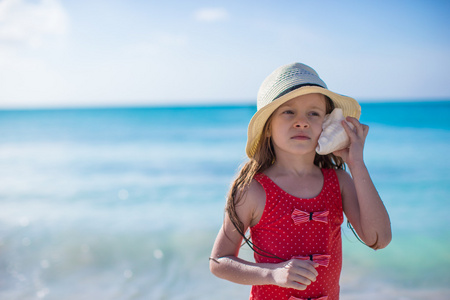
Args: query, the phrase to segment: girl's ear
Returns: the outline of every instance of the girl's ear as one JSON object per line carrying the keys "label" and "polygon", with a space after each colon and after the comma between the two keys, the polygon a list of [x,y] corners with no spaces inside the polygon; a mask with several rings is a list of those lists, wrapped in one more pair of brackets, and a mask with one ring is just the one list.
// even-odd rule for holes
{"label": "girl's ear", "polygon": [[267,129],[265,133],[265,137],[271,137],[271,124],[269,123],[267,127]]}

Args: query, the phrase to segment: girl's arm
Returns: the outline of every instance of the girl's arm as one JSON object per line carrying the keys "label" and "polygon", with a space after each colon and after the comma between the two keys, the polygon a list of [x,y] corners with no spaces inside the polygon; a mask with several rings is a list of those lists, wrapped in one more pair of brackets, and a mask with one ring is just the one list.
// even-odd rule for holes
{"label": "girl's arm", "polygon": [[349,148],[335,152],[335,154],[342,157],[349,167],[352,177],[344,171],[338,172],[339,181],[342,189],[343,205],[344,212],[360,238],[368,245],[375,249],[380,249],[385,247],[391,242],[391,229],[389,216],[383,203],[371,179],[368,171],[363,159],[363,151],[365,140],[369,130],[368,126],[362,124],[357,120],[353,118],[346,119],[356,127],[352,130],[344,121],[343,125],[350,139],[351,143]]}
{"label": "girl's arm", "polygon": [[[210,261],[210,269],[212,273],[218,277],[237,283],[247,285],[264,285],[273,284],[285,287],[293,288],[304,290],[311,282],[315,281],[318,274],[315,268],[319,265],[313,262],[294,259],[284,262],[276,264],[262,263],[255,263],[243,260],[237,257],[243,240],[242,236],[238,233],[227,214],[226,213],[224,223],[218,234],[212,250]],[[265,201],[265,193],[262,187],[255,181],[253,181],[244,195],[240,203],[236,206],[236,211],[240,219],[244,224],[244,232],[258,220],[263,210]]]}

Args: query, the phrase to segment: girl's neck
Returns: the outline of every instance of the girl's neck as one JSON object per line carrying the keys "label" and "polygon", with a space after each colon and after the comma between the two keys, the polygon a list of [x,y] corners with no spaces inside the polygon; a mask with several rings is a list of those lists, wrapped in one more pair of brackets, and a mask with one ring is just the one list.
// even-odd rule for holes
{"label": "girl's neck", "polygon": [[311,174],[316,174],[319,169],[314,163],[315,153],[309,154],[296,156],[290,155],[279,155],[273,165],[269,168],[268,173],[276,174],[281,175],[287,175],[300,176],[300,177]]}

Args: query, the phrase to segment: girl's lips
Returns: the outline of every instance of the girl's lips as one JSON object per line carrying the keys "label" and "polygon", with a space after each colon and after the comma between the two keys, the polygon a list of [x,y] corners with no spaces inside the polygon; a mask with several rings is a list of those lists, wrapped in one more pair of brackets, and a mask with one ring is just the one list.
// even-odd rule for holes
{"label": "girl's lips", "polygon": [[290,139],[301,140],[308,140],[311,138],[305,135],[297,135],[295,136],[294,136]]}

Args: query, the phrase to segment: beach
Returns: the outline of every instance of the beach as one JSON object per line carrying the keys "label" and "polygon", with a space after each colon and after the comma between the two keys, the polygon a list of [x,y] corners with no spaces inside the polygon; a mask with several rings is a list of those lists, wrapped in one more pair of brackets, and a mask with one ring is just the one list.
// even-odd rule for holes
{"label": "beach", "polygon": [[[16,299],[248,299],[250,287],[233,284],[217,278],[210,273],[208,258],[216,235],[223,221],[225,199],[229,186],[239,167],[246,159],[244,150],[248,123],[256,107],[238,106],[203,107],[199,106],[167,107],[17,110],[0,110],[0,299]],[[447,156],[450,151],[450,102],[406,102],[391,103],[362,103],[361,121],[371,126],[365,149],[365,161],[391,217],[393,240],[386,249],[375,251],[361,244],[343,224],[343,269],[341,277],[341,299],[450,299],[450,219],[448,215],[450,208],[450,162]],[[252,251],[244,246],[240,254],[252,260]]]}

